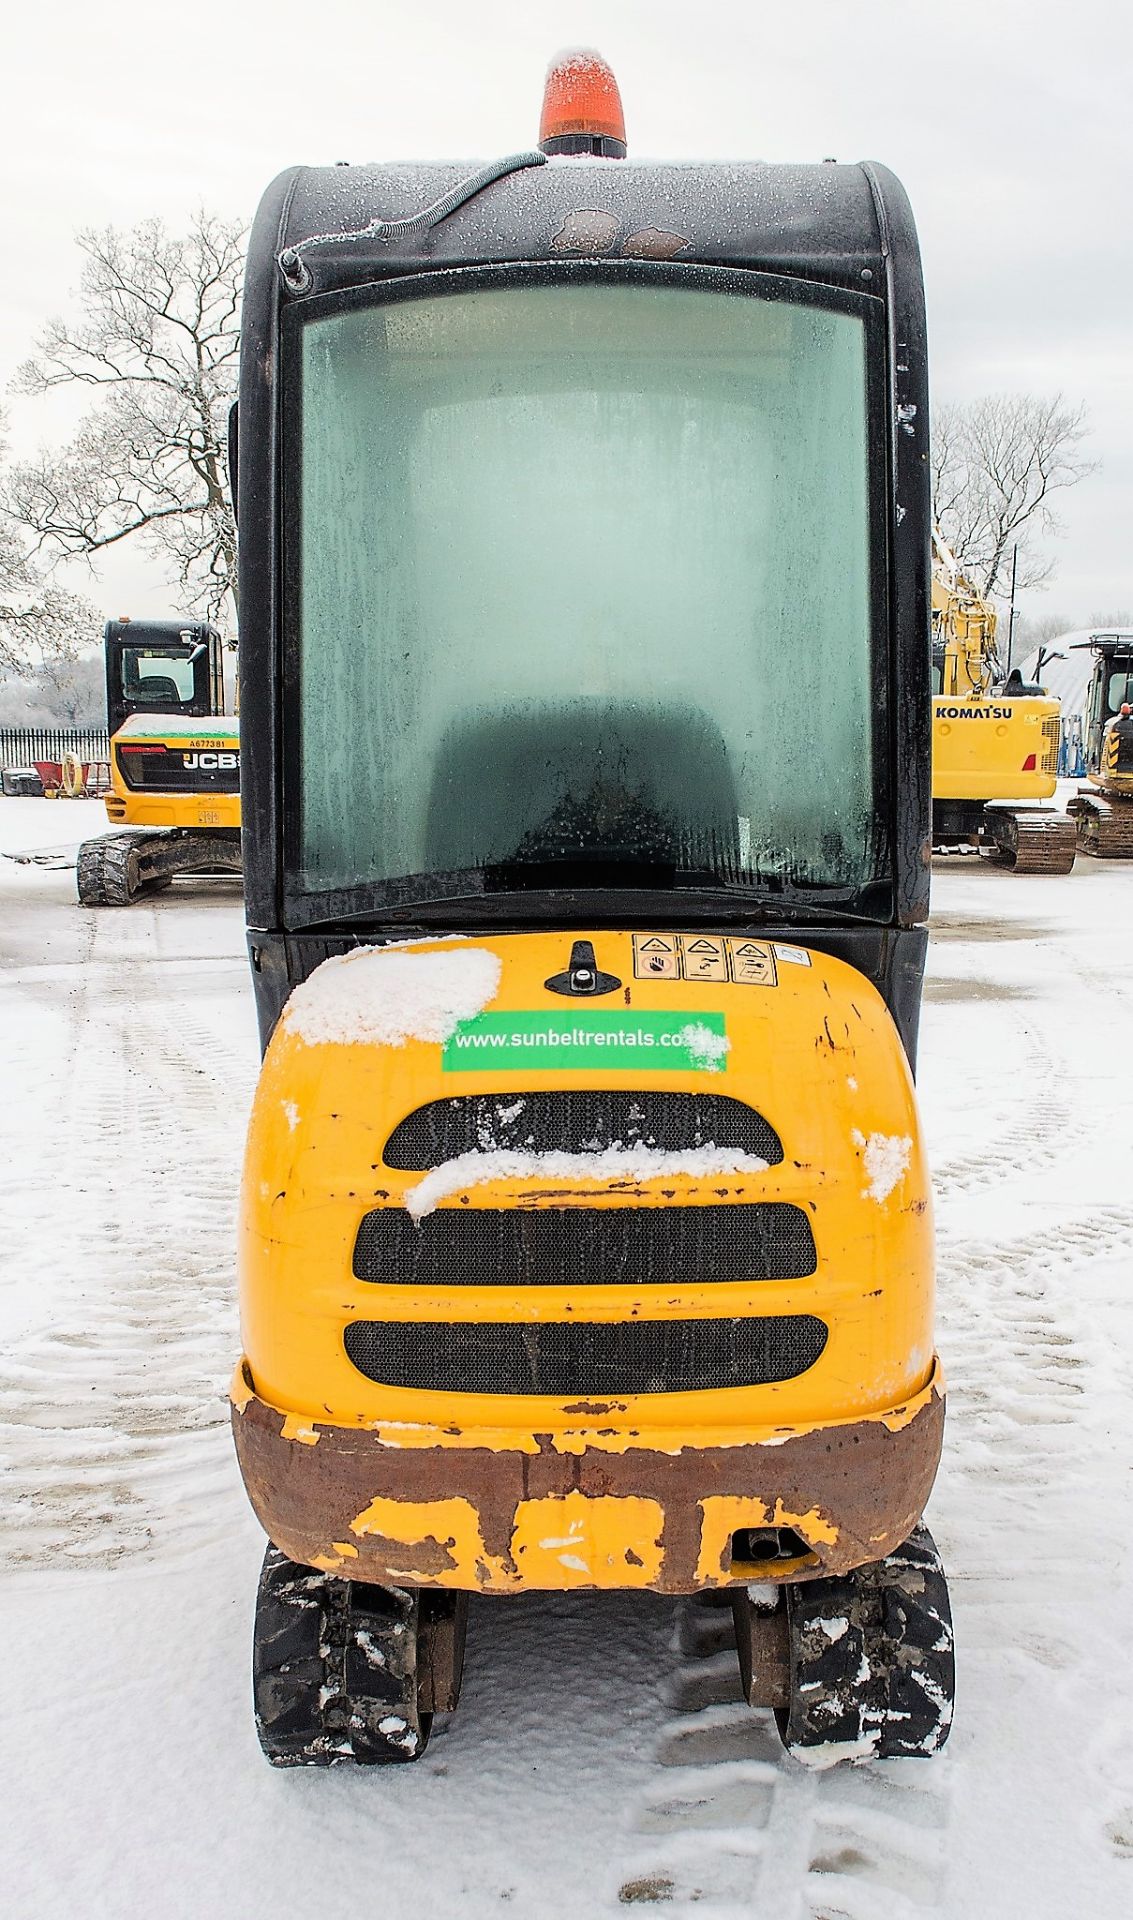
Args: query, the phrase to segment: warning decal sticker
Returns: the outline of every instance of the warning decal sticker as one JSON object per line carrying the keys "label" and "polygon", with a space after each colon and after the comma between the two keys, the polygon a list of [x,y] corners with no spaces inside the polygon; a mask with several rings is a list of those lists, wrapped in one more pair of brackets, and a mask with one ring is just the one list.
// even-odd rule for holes
{"label": "warning decal sticker", "polygon": [[635,934],[633,938],[634,966],[635,977],[642,978],[681,979],[679,951],[676,937],[671,935]]}
{"label": "warning decal sticker", "polygon": [[775,986],[777,982],[777,972],[774,954],[770,944],[743,938],[727,940],[733,980],[738,984],[749,984]]}
{"label": "warning decal sticker", "polygon": [[724,940],[718,937],[703,935],[684,935],[678,937],[683,961],[684,978],[689,981],[700,980],[723,982],[728,980],[728,967]]}
{"label": "warning decal sticker", "polygon": [[776,954],[797,964],[810,965],[810,959],[803,949],[773,947],[771,943],[742,937],[686,933],[682,934],[637,934],[633,936],[634,971],[636,978],[774,986],[778,984]]}

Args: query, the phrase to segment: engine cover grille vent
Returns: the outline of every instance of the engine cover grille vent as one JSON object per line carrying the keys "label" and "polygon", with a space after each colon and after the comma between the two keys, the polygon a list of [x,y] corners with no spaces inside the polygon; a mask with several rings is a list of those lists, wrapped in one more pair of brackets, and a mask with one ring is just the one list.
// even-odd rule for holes
{"label": "engine cover grille vent", "polygon": [[817,1254],[809,1218],[802,1208],[782,1201],[696,1206],[481,1208],[442,1208],[416,1222],[402,1208],[380,1208],[364,1216],[354,1245],[353,1270],[356,1279],[379,1284],[509,1286],[662,1285],[803,1278],[816,1272]]}
{"label": "engine cover grille vent", "polygon": [[119,766],[126,786],[131,790],[183,793],[239,793],[239,753],[236,747],[206,752],[206,764],[202,767],[200,751],[186,747],[169,747],[160,743],[134,743],[127,741],[116,747]]}
{"label": "engine cover grille vent", "polygon": [[712,1145],[760,1157],[770,1165],[782,1163],[784,1149],[774,1128],[757,1112],[735,1098],[714,1093],[692,1094],[653,1090],[569,1089],[551,1092],[459,1096],[428,1103],[400,1122],[387,1143],[382,1157],[389,1167],[424,1172],[467,1152],[494,1147],[540,1152],[601,1151],[611,1145],[645,1145],[667,1152]]}
{"label": "engine cover grille vent", "polygon": [[815,1364],[825,1347],[829,1330],[817,1316],[799,1315],[762,1318],[524,1325],[355,1322],[345,1328],[346,1355],[365,1377],[387,1386],[442,1392],[551,1396],[655,1394],[753,1387],[795,1378]]}

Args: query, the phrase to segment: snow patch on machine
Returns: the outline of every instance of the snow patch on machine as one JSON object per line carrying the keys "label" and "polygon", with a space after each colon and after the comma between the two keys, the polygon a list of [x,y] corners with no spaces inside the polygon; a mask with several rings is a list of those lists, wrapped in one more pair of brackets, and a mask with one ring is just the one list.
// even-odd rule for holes
{"label": "snow patch on machine", "polygon": [[870,1183],[862,1195],[882,1204],[888,1199],[907,1171],[912,1154],[912,1142],[909,1136],[887,1135],[876,1131],[867,1138],[856,1128],[851,1135],[854,1145],[862,1150],[865,1171]]}
{"label": "snow patch on machine", "polygon": [[616,1180],[637,1183],[660,1177],[683,1175],[694,1178],[739,1176],[766,1171],[768,1163],[761,1158],[712,1145],[671,1153],[641,1145],[617,1144],[599,1151],[543,1153],[505,1148],[480,1149],[464,1153],[441,1164],[405,1193],[406,1210],[417,1221],[433,1211],[442,1198],[497,1179],[575,1181]]}
{"label": "snow patch on machine", "polygon": [[402,1047],[410,1040],[445,1043],[461,1022],[480,1013],[498,992],[502,961],[487,949],[461,943],[459,947],[421,952],[407,946],[364,948],[326,960],[292,993],[280,1025],[306,1044],[366,1044]]}
{"label": "snow patch on machine", "polygon": [[725,1056],[730,1049],[731,1043],[725,1034],[711,1030],[704,1022],[692,1021],[681,1029],[676,1037],[679,1044],[687,1048],[694,1067],[703,1070],[713,1070],[721,1067]]}

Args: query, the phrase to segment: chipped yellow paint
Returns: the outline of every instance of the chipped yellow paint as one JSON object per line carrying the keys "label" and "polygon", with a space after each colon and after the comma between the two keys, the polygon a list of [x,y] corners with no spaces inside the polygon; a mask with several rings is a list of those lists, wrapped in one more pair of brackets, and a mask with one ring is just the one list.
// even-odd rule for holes
{"label": "chipped yellow paint", "polygon": [[730,1573],[729,1543],[733,1534],[741,1529],[779,1527],[790,1527],[811,1545],[820,1543],[835,1544],[839,1537],[837,1529],[815,1508],[804,1514],[792,1513],[778,1499],[772,1507],[757,1499],[729,1496],[710,1496],[700,1501],[702,1519],[700,1551],[697,1568],[697,1580],[706,1586],[725,1581]]}
{"label": "chipped yellow paint", "polygon": [[500,1427],[466,1427],[440,1426],[417,1422],[396,1423],[380,1420],[357,1419],[348,1423],[361,1431],[373,1431],[381,1444],[392,1449],[432,1449],[438,1446],[456,1450],[485,1448],[491,1451],[516,1451],[536,1455],[540,1450],[540,1442],[535,1433]]}
{"label": "chipped yellow paint", "polygon": [[[429,1502],[403,1501],[378,1496],[350,1524],[350,1531],[359,1536],[376,1535],[407,1549],[406,1565],[395,1570],[405,1581],[428,1578],[431,1585],[467,1587],[470,1568],[478,1568],[490,1574],[499,1572],[498,1565],[485,1551],[476,1507],[466,1499],[455,1497]],[[452,1565],[437,1565],[438,1550]],[[413,1565],[416,1556],[422,1564]]]}
{"label": "chipped yellow paint", "polygon": [[[864,1421],[881,1423],[892,1433],[909,1426],[933,1398],[944,1398],[944,1375],[939,1359],[934,1357],[930,1378],[919,1392],[896,1406],[854,1416],[852,1420],[764,1424],[747,1422],[691,1425],[678,1434],[657,1425],[626,1426],[606,1423],[625,1418],[623,1403],[593,1402],[595,1426],[568,1426],[546,1433],[507,1427],[470,1425],[442,1426],[423,1423],[396,1423],[358,1418],[346,1423],[351,1430],[373,1434],[380,1444],[391,1449],[482,1450],[537,1455],[547,1443],[555,1453],[580,1457],[587,1451],[620,1455],[637,1450],[676,1456],[687,1448],[700,1451],[723,1447],[759,1445],[774,1448],[822,1430],[836,1434],[839,1428]],[[235,1372],[230,1397],[240,1413],[254,1396],[240,1365]],[[604,1404],[611,1406],[609,1414],[597,1411]]]}
{"label": "chipped yellow paint", "polygon": [[309,1446],[317,1445],[320,1436],[317,1430],[308,1419],[292,1413],[285,1416],[281,1430],[281,1438]]}
{"label": "chipped yellow paint", "polygon": [[944,1372],[939,1360],[934,1358],[933,1373],[928,1385],[922,1392],[902,1405],[881,1415],[882,1422],[890,1432],[897,1433],[912,1423],[930,1399],[934,1397],[944,1399],[946,1390]]}
{"label": "chipped yellow paint", "polygon": [[521,1501],[517,1507],[510,1552],[523,1587],[549,1589],[646,1587],[658,1579],[661,1566],[664,1513],[659,1501],[635,1496],[587,1496],[576,1490],[564,1496]]}
{"label": "chipped yellow paint", "polygon": [[341,1572],[347,1568],[347,1562],[358,1559],[358,1549],[351,1544],[336,1541],[331,1543],[332,1551],[312,1556],[311,1564],[326,1572],[335,1573]]}
{"label": "chipped yellow paint", "polygon": [[241,1358],[234,1371],[229,1391],[229,1399],[235,1411],[242,1414],[251,1400],[257,1397],[249,1381],[247,1363]]}

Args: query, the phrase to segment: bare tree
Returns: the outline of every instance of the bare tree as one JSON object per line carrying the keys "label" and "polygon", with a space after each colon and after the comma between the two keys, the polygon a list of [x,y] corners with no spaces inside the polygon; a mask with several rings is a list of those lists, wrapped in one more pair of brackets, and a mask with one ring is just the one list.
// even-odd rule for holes
{"label": "bare tree", "polygon": [[30,570],[6,529],[0,532],[0,675],[24,676],[49,660],[60,663],[75,661],[102,629],[97,611],[80,596],[52,586]]}
{"label": "bare tree", "polygon": [[237,601],[236,538],[227,471],[227,413],[236,384],[243,241],[241,226],[201,211],[185,237],[173,236],[154,218],[129,231],[81,232],[77,243],[87,257],[81,280],[81,318],[52,321],[16,378],[16,390],[29,395],[77,384],[105,391],[67,448],[14,466],[7,491],[7,509],[32,532],[37,549],[52,555],[93,557],[118,542],[136,537],[172,565],[189,609],[214,616]]}
{"label": "bare tree", "polygon": [[1060,396],[992,394],[965,406],[943,405],[934,410],[932,451],[934,512],[943,534],[965,573],[985,596],[1004,592],[1009,582],[1013,550],[1018,547],[1017,587],[1040,586],[1053,572],[1053,563],[1038,551],[1039,536],[1054,536],[1061,527],[1050,496],[1073,485],[1096,468],[1078,450],[1088,431],[1084,407],[1069,407]]}
{"label": "bare tree", "polygon": [[[55,587],[45,580],[31,563],[14,524],[0,518],[0,677],[23,677],[38,670],[47,659],[63,665],[76,659],[100,632],[97,611],[81,597]],[[0,415],[0,436],[5,423]]]}

